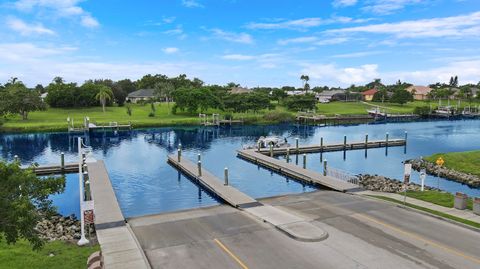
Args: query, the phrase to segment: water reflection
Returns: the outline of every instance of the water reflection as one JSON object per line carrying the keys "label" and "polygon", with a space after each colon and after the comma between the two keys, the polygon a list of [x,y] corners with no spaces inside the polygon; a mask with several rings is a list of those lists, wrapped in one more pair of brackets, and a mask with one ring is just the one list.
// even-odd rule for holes
{"label": "water reflection", "polygon": [[[480,148],[478,136],[480,120],[468,121],[396,123],[388,124],[364,124],[352,126],[340,126],[318,127],[301,125],[239,126],[215,128],[211,127],[176,127],[114,132],[95,132],[87,136],[83,134],[53,133],[31,134],[0,134],[0,155],[3,159],[12,160],[14,155],[18,155],[24,164],[35,162],[42,164],[59,163],[59,152],[65,152],[66,162],[76,161],[76,138],[81,135],[88,145],[92,147],[95,157],[105,161],[118,199],[123,212],[127,216],[141,215],[211,205],[219,203],[210,194],[202,192],[200,188],[166,163],[167,155],[176,153],[177,145],[181,142],[185,158],[196,160],[197,154],[201,154],[204,167],[218,177],[223,179],[223,169],[228,166],[230,172],[229,179],[231,185],[254,197],[261,197],[314,190],[310,187],[237,158],[236,151],[246,145],[253,145],[260,136],[274,135],[286,137],[291,144],[297,136],[301,144],[320,144],[323,137],[323,144],[342,143],[346,134],[349,141],[365,141],[365,133],[369,133],[369,140],[384,140],[387,131],[391,139],[402,138],[408,130],[408,146],[337,152],[325,152],[307,155],[308,168],[322,172],[323,161],[327,159],[330,166],[357,174],[364,173],[379,174],[394,178],[402,178],[404,160],[441,152],[474,150]],[[76,195],[76,184],[71,184],[66,193],[56,197],[56,203],[64,213],[77,211],[74,204],[66,203]],[[480,196],[480,191],[461,184],[440,179],[440,188],[452,191],[462,191],[472,195]],[[301,166],[303,162],[298,155],[292,154],[289,161]],[[437,186],[437,178],[429,175],[426,180],[427,185]],[[417,173],[413,173],[412,178],[414,182],[419,181]],[[75,175],[70,175],[68,180],[75,182]]]}

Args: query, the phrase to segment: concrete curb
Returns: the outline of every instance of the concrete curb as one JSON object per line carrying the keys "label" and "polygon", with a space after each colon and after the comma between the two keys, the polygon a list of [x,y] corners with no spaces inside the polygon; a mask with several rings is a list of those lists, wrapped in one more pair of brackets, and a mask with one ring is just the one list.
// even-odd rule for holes
{"label": "concrete curb", "polygon": [[[298,222],[289,224],[274,226],[279,230],[284,233],[288,236],[298,241],[307,242],[317,242],[322,241],[328,238],[329,234],[324,230],[314,225],[310,222]],[[321,233],[318,232],[321,231]]]}
{"label": "concrete curb", "polygon": [[[421,210],[410,207],[401,205],[394,202],[389,201],[365,195],[360,194],[359,196],[369,199],[377,201],[381,201],[394,205],[399,208],[418,213],[431,217],[448,222],[449,223],[468,229],[472,231],[480,233],[480,229],[457,221],[440,216]],[[447,214],[449,213],[444,213]]]}

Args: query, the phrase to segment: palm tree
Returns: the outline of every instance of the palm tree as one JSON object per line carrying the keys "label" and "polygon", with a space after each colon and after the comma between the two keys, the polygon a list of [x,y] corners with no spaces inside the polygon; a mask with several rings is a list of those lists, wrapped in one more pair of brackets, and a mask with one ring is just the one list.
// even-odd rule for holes
{"label": "palm tree", "polygon": [[96,95],[95,98],[100,101],[100,102],[102,105],[103,112],[105,112],[105,107],[107,100],[111,100],[113,96],[113,92],[112,91],[109,87],[102,85],[100,86],[99,87],[99,91]]}
{"label": "palm tree", "polygon": [[309,76],[307,75],[301,75],[300,79],[304,82],[304,89],[307,93],[308,89],[306,87],[307,84],[309,80]]}

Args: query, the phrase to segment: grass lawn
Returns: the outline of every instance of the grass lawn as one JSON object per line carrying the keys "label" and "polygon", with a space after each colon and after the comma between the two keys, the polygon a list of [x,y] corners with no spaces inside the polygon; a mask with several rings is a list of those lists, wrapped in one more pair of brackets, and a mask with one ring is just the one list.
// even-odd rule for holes
{"label": "grass lawn", "polygon": [[[408,191],[406,196],[413,198],[421,200],[442,206],[446,207],[453,208],[454,204],[454,195],[449,193],[436,191],[423,191],[425,192],[417,191]],[[467,208],[471,210],[472,210],[473,200],[469,197],[467,204]]]}
{"label": "grass lawn", "polygon": [[424,158],[426,161],[434,163],[440,156],[445,160],[444,166],[450,169],[453,169],[460,172],[469,173],[480,177],[480,150],[478,151],[457,152],[445,153],[438,153]]}
{"label": "grass lawn", "polygon": [[[0,243],[0,268],[19,269],[27,268],[31,269],[56,268],[60,269],[67,268],[72,269],[77,268],[82,269],[86,268],[86,262],[89,255],[95,251],[99,250],[99,246],[87,247],[79,247],[71,243],[57,241],[46,243],[40,251],[33,251],[27,241],[21,240],[14,245],[7,245],[4,239]],[[53,257],[48,256],[52,253]]]}
{"label": "grass lawn", "polygon": [[[408,203],[405,204],[405,205],[412,208],[430,213],[431,214],[435,215],[458,222],[477,228],[480,228],[480,223],[475,222],[465,219],[454,216],[441,212],[433,210],[423,207]],[[392,198],[379,195],[368,195],[371,197],[403,205],[404,203],[395,199]]]}
{"label": "grass lawn", "polygon": [[[107,107],[105,114],[100,107],[63,109],[59,108],[50,108],[45,111],[39,111],[30,113],[28,119],[24,121],[18,115],[9,117],[0,128],[0,131],[6,132],[51,131],[67,131],[67,117],[73,118],[76,126],[80,127],[83,122],[84,116],[89,116],[92,123],[107,124],[110,122],[117,122],[120,124],[127,124],[131,122],[134,128],[166,126],[179,125],[195,125],[201,123],[197,114],[191,114],[184,112],[179,112],[175,115],[171,113],[172,104],[161,103],[155,106],[156,112],[154,117],[147,116],[151,112],[151,108],[149,104],[143,105],[132,104],[132,114],[130,117],[126,112],[126,107]],[[332,115],[338,114],[345,115],[362,115],[367,114],[367,109],[377,106],[386,107],[388,113],[412,113],[415,107],[420,106],[429,106],[428,102],[416,101],[403,105],[388,103],[377,103],[371,102],[367,104],[362,102],[333,102],[325,104],[317,104],[317,114]],[[263,117],[267,113],[272,113],[267,110],[263,110],[256,113],[234,113],[233,116],[236,120],[242,118],[248,123],[276,123],[275,120],[268,120]],[[277,105],[276,112],[281,112],[291,116],[292,120],[297,111],[287,111],[283,106]],[[222,116],[232,113],[211,109],[205,113],[207,114],[218,113]]]}

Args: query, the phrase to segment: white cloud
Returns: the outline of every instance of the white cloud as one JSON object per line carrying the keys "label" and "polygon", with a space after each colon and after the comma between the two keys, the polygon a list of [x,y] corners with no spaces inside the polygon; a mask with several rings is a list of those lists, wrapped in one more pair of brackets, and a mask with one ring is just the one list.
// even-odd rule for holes
{"label": "white cloud", "polygon": [[320,46],[327,45],[334,45],[344,43],[348,41],[349,41],[349,39],[345,37],[337,37],[333,38],[323,39],[315,43],[315,44]]}
{"label": "white cloud", "polygon": [[167,54],[173,54],[179,52],[179,49],[175,47],[166,47],[168,48],[163,48],[162,51]]}
{"label": "white cloud", "polygon": [[302,74],[308,74],[312,78],[324,84],[326,83],[332,85],[339,84],[343,85],[360,84],[370,81],[379,76],[378,70],[378,65],[374,64],[370,64],[362,65],[358,67],[353,67],[341,68],[337,67],[333,64],[301,64],[305,67],[299,72]]}
{"label": "white cloud", "polygon": [[90,28],[94,28],[99,26],[99,22],[96,19],[89,15],[84,15],[86,16],[82,16],[81,20],[81,24],[86,27]]}
{"label": "white cloud", "polygon": [[77,50],[75,47],[40,47],[31,43],[2,43],[0,46],[0,59],[13,62],[18,61],[23,61],[27,62],[30,60],[35,60],[42,59],[49,56],[57,56],[69,52]]}
{"label": "white cloud", "polygon": [[416,20],[405,21],[394,23],[373,24],[364,26],[352,27],[325,31],[328,33],[363,33],[386,34],[394,35],[399,38],[418,38],[441,37],[463,37],[480,36],[480,12],[476,12],[471,14],[448,17]]}
{"label": "white cloud", "polygon": [[[397,10],[403,9],[405,6],[410,5],[422,3],[422,0],[373,0],[370,4],[366,5],[363,9],[367,11],[370,11],[377,14],[384,14],[382,15],[390,14]],[[430,1],[427,1],[423,0],[424,3]]]}
{"label": "white cloud", "polygon": [[195,0],[182,0],[182,5],[188,8],[204,8],[204,5],[203,5],[197,1]]}
{"label": "white cloud", "polygon": [[334,0],[333,5],[336,7],[344,7],[351,6],[355,5],[358,1],[359,0]]}
{"label": "white cloud", "polygon": [[282,39],[277,41],[278,44],[281,45],[295,44],[302,43],[311,43],[318,40],[318,38],[313,36],[303,36],[305,37],[300,37],[288,39]]}
{"label": "white cloud", "polygon": [[42,9],[52,11],[55,16],[62,17],[74,18],[78,19],[80,24],[84,26],[89,28],[98,27],[99,23],[93,16],[78,5],[78,4],[84,0],[21,0],[14,2],[14,7],[19,10],[25,12],[30,12],[36,9]]}
{"label": "white cloud", "polygon": [[298,30],[303,31],[309,28],[317,27],[323,25],[338,23],[360,23],[372,20],[370,18],[364,19],[355,19],[350,17],[340,16],[332,16],[331,18],[323,19],[318,17],[306,18],[291,20],[280,20],[273,22],[262,23],[254,22],[247,24],[246,27],[252,29],[259,29],[270,30],[285,29]]}
{"label": "white cloud", "polygon": [[227,54],[222,56],[222,59],[229,60],[235,60],[242,61],[251,60],[255,59],[255,57],[251,55],[235,54]]}
{"label": "white cloud", "polygon": [[254,43],[252,36],[246,33],[241,33],[227,32],[217,28],[209,30],[213,33],[214,37],[232,42],[248,44],[250,44]]}
{"label": "white cloud", "polygon": [[12,17],[7,19],[6,23],[9,28],[21,34],[21,35],[28,36],[33,34],[42,35],[44,34],[49,35],[54,35],[55,33],[54,31],[45,27],[41,24],[40,23],[34,24],[28,24],[25,22],[17,18]]}
{"label": "white cloud", "polygon": [[362,52],[357,52],[341,54],[337,54],[330,57],[337,58],[358,58],[363,57],[380,54],[385,53],[382,51],[366,51]]}

